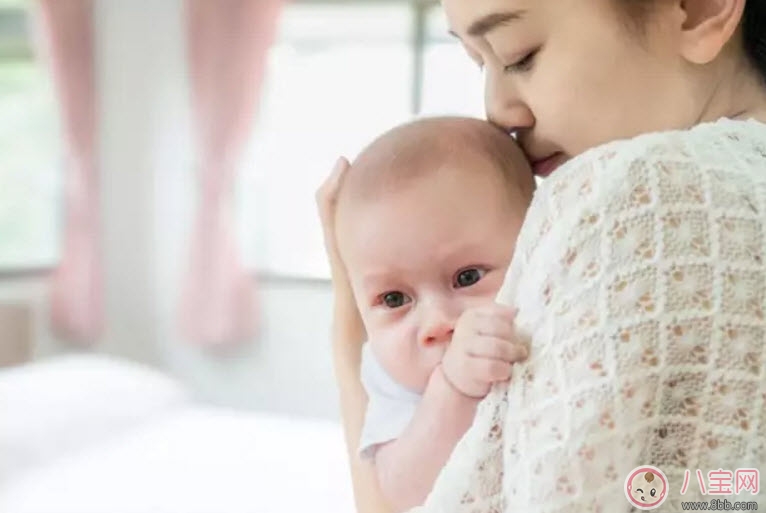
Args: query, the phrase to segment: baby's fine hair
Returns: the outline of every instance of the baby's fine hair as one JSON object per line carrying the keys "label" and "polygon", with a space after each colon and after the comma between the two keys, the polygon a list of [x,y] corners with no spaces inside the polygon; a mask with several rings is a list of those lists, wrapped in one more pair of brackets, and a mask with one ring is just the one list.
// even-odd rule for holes
{"label": "baby's fine hair", "polygon": [[415,179],[434,173],[447,164],[475,163],[477,157],[488,161],[504,178],[509,186],[520,190],[525,198],[531,198],[534,188],[534,181],[531,169],[516,141],[508,134],[486,121],[465,117],[430,117],[416,120],[396,127],[384,133],[367,146],[352,163],[340,190],[339,205],[349,200],[358,201],[369,200],[396,189]]}

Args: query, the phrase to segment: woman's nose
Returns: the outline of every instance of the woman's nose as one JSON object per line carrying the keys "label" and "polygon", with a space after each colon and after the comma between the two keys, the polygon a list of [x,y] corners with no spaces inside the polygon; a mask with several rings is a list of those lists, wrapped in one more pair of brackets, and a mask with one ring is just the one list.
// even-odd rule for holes
{"label": "woman's nose", "polygon": [[505,132],[511,134],[522,134],[529,131],[535,124],[531,111],[523,105],[511,106],[501,109],[487,111],[487,117],[488,121],[501,129]]}
{"label": "woman's nose", "polygon": [[487,71],[485,75],[485,99],[486,117],[492,123],[508,133],[521,132],[531,129],[535,123],[534,114],[518,94],[508,80],[502,80],[497,77],[495,72]]}

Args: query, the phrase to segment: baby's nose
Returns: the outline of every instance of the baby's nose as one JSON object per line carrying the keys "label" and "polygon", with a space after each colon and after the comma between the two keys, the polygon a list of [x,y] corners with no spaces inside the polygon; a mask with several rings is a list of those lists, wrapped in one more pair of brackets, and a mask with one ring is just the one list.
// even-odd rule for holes
{"label": "baby's nose", "polygon": [[450,342],[454,331],[454,324],[449,320],[443,317],[429,320],[421,329],[420,340],[421,345],[428,346],[436,344],[442,344]]}

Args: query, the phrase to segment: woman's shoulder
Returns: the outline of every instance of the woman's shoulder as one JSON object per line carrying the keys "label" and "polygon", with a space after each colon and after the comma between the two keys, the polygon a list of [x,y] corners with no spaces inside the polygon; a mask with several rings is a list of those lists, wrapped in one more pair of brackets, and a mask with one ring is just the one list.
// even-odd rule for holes
{"label": "woman's shoulder", "polygon": [[709,212],[744,219],[766,222],[766,125],[753,121],[721,120],[684,130],[653,133],[611,143],[592,149],[567,163],[541,184],[530,207],[518,242],[515,256],[517,272],[528,272],[527,262],[542,258],[550,269],[557,254],[566,256],[572,247],[598,252],[602,239],[619,235],[629,227],[644,227],[648,230],[665,221],[676,222],[675,213],[684,213],[680,218],[689,220],[691,230],[699,229],[698,224],[710,222]]}
{"label": "woman's shoulder", "polygon": [[538,188],[538,203],[544,203],[549,214],[568,217],[576,213],[577,207],[585,208],[593,202],[612,204],[638,208],[662,203],[706,201],[711,198],[698,198],[703,189],[750,189],[766,182],[766,125],[753,120],[743,121],[721,119],[714,122],[700,124],[690,129],[651,133],[610,143],[591,149],[567,163]]}
{"label": "woman's shoulder", "polygon": [[568,169],[590,163],[643,159],[648,160],[677,159],[697,160],[701,163],[728,162],[726,151],[733,149],[757,152],[762,149],[766,149],[766,124],[753,119],[745,120],[737,120],[726,118],[721,118],[716,121],[702,123],[686,129],[652,132],[625,139],[621,139],[595,147],[573,159],[562,167],[560,174],[566,174]]}
{"label": "woman's shoulder", "polygon": [[[501,296],[507,302],[518,303],[522,297],[528,316],[543,312],[551,297],[567,298],[584,290],[601,290],[604,280],[618,272],[628,277],[641,274],[647,269],[707,261],[717,251],[731,261],[736,258],[747,259],[752,252],[748,244],[766,239],[766,127],[752,122],[722,121],[688,130],[653,134],[608,144],[590,151],[565,165],[541,185],[528,212]],[[725,243],[726,249],[714,249]]]}

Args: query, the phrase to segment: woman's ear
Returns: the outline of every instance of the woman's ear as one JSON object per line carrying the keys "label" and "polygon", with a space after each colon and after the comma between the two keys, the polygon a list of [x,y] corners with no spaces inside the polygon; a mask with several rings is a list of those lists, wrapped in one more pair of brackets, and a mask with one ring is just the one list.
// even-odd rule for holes
{"label": "woman's ear", "polygon": [[681,54],[687,60],[696,64],[708,64],[716,58],[738,29],[743,15],[746,0],[678,0],[680,9],[684,12],[685,17],[681,30]]}

